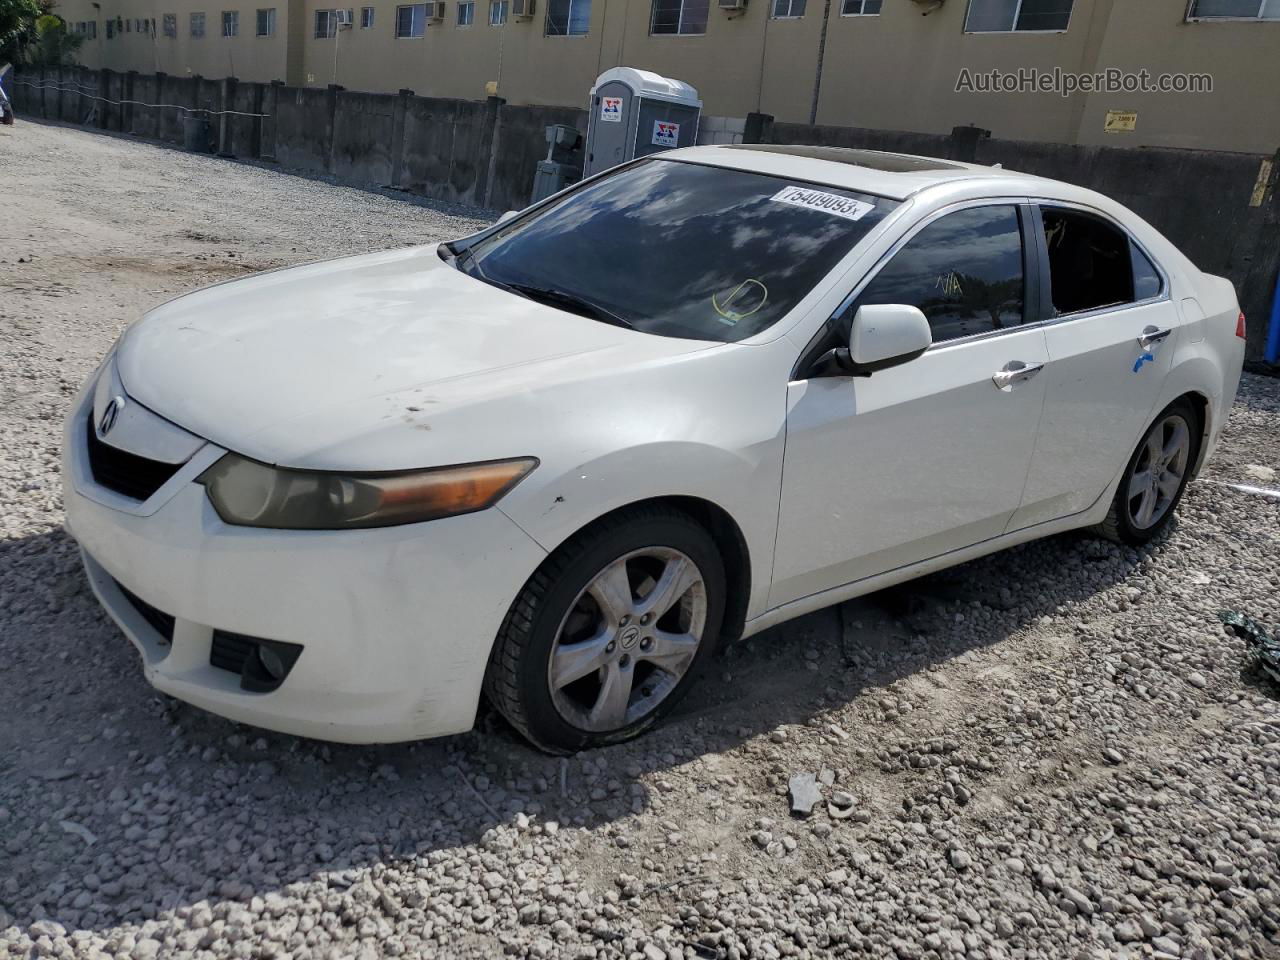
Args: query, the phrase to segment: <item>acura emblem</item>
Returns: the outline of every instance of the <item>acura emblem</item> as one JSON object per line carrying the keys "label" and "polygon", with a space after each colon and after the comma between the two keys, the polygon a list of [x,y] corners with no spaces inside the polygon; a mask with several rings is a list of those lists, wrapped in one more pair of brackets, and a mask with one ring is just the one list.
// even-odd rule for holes
{"label": "acura emblem", "polygon": [[98,424],[98,432],[100,436],[104,436],[112,430],[120,413],[126,405],[126,399],[122,396],[117,396],[110,400],[103,412]]}

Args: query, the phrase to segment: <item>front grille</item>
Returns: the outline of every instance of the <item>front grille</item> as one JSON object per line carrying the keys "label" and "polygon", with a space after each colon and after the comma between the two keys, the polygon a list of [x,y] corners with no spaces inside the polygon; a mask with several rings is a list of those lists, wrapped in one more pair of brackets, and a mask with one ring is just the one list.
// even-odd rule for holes
{"label": "front grille", "polygon": [[90,415],[86,420],[89,466],[96,483],[115,492],[138,501],[146,500],[178,471],[181,464],[171,464],[145,458],[111,446],[98,438]]}
{"label": "front grille", "polygon": [[162,638],[167,643],[172,643],[175,627],[175,617],[165,613],[146,602],[128,590],[117,581],[116,585],[120,592],[131,605]]}

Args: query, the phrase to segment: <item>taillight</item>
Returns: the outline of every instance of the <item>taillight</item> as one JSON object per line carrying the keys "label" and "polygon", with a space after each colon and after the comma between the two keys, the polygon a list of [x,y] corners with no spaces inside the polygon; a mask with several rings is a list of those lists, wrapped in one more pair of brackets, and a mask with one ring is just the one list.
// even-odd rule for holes
{"label": "taillight", "polygon": [[1246,324],[1246,319],[1242,310],[1238,316],[1235,334],[1239,339],[1247,339]]}

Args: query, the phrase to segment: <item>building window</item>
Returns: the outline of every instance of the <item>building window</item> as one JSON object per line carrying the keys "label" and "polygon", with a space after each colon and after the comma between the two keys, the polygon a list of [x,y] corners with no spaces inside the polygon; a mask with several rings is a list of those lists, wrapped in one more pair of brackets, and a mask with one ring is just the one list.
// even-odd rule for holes
{"label": "building window", "polygon": [[489,24],[492,26],[501,26],[507,22],[509,11],[509,0],[490,0],[489,9]]}
{"label": "building window", "polygon": [[964,32],[973,33],[998,32],[1059,32],[1067,30],[1072,8],[1072,0],[970,0]]}
{"label": "building window", "polygon": [[106,20],[106,29],[105,33],[106,39],[114,39],[114,22],[111,20]]}
{"label": "building window", "polygon": [[651,19],[651,35],[696,35],[705,34],[709,12],[709,0],[653,0]]}
{"label": "building window", "polygon": [[413,4],[409,5],[396,6],[396,22],[395,37],[400,38],[419,38],[424,36],[425,28],[426,4]]}
{"label": "building window", "polygon": [[841,16],[871,16],[880,14],[883,0],[843,0],[841,10]]}
{"label": "building window", "polygon": [[201,12],[190,13],[189,24],[190,36],[194,38],[201,38],[205,36],[205,14]]}
{"label": "building window", "polygon": [[97,36],[97,20],[87,22],[87,35],[89,40],[95,40]]}
{"label": "building window", "polygon": [[361,29],[369,29],[373,27],[374,23],[374,12],[375,8],[371,6],[366,6],[361,8],[361,19],[360,23]]}
{"label": "building window", "polygon": [[334,38],[336,30],[336,12],[332,10],[316,10],[315,17],[314,38],[319,39]]}
{"label": "building window", "polygon": [[276,24],[276,8],[274,8],[256,10],[256,36],[263,37],[269,37],[274,35]]}
{"label": "building window", "polygon": [[177,34],[177,21],[176,14],[164,14],[162,18],[163,33],[166,38],[176,38]]}
{"label": "building window", "polygon": [[461,0],[457,5],[457,24],[459,27],[472,25],[474,21],[474,11],[475,5],[474,0]]}
{"label": "building window", "polygon": [[773,19],[780,19],[799,18],[804,16],[806,0],[774,0],[772,15]]}
{"label": "building window", "polygon": [[586,35],[589,27],[591,5],[590,0],[548,0],[548,5],[545,35],[552,36]]}
{"label": "building window", "polygon": [[221,15],[222,35],[225,38],[233,38],[238,36],[238,11],[223,11]]}
{"label": "building window", "polygon": [[1280,0],[1192,0],[1187,19],[1233,19],[1256,20],[1280,20]]}

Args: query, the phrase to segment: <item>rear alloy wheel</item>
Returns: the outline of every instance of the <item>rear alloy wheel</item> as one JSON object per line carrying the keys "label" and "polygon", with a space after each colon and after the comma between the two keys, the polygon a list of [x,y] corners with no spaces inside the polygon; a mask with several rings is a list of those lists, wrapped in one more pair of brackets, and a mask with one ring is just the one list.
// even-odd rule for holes
{"label": "rear alloy wheel", "polygon": [[685,692],[714,647],[723,616],[725,589],[723,563],[712,539],[694,519],[676,510],[656,506],[604,521],[558,549],[533,576],[512,607],[496,641],[484,687],[490,699],[517,729],[541,748],[564,752],[626,740],[653,725]]}
{"label": "rear alloy wheel", "polygon": [[1098,529],[1104,536],[1133,545],[1139,545],[1153,539],[1167,526],[1184,491],[1199,450],[1199,417],[1186,401],[1177,401],[1161,413],[1142,440],[1129,462],[1107,518]]}

